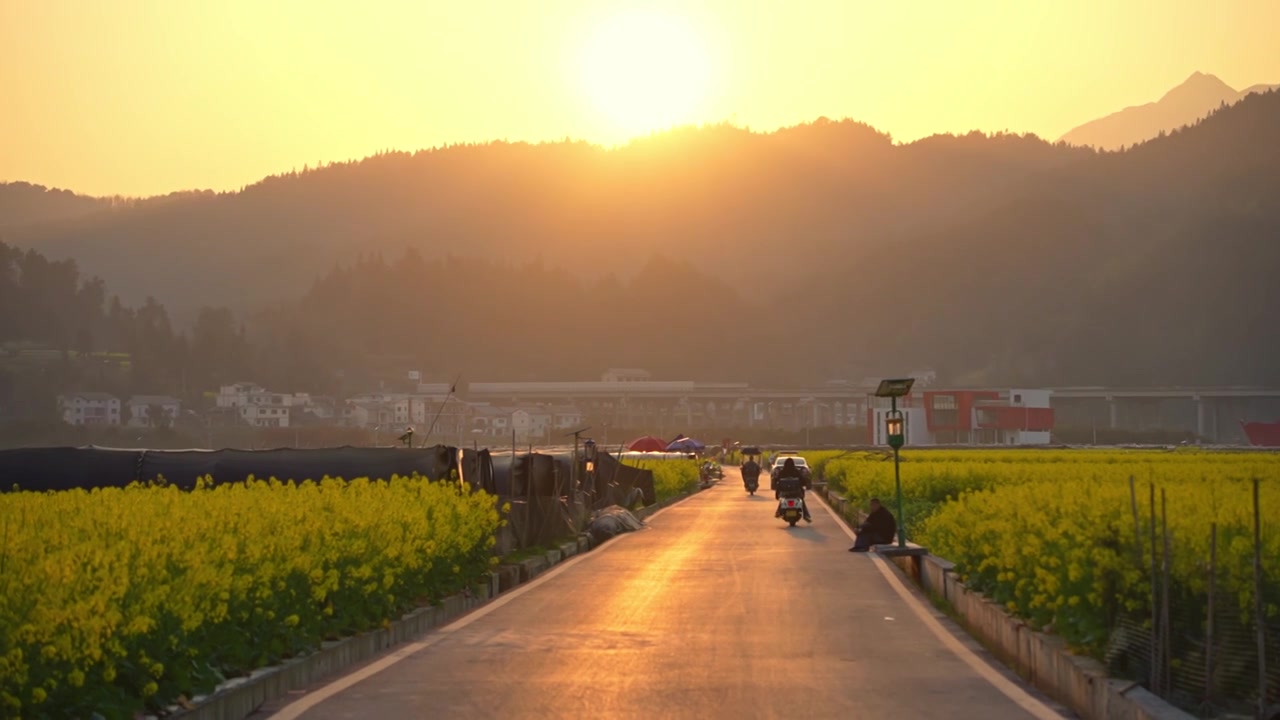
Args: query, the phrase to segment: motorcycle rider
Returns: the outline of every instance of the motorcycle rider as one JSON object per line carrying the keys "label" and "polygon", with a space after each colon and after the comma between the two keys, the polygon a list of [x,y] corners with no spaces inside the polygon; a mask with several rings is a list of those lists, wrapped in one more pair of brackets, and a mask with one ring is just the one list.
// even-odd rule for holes
{"label": "motorcycle rider", "polygon": [[761,472],[761,468],[759,464],[755,462],[754,458],[750,457],[741,465],[741,473],[744,480],[744,487],[754,482],[758,485],[758,479]]}
{"label": "motorcycle rider", "polygon": [[[775,499],[780,499],[784,497],[792,497],[799,498],[801,502],[801,507],[805,521],[811,523],[811,517],[805,499],[805,494],[802,474],[792,458],[787,458],[779,472],[778,476],[774,481]],[[775,515],[780,517],[781,505]]]}

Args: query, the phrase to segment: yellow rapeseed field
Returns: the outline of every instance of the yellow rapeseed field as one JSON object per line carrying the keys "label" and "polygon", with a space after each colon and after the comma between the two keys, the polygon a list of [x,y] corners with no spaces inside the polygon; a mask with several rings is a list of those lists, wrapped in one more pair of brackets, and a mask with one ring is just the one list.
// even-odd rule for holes
{"label": "yellow rapeseed field", "polygon": [[[1206,590],[1211,524],[1218,526],[1218,588],[1235,598],[1242,616],[1254,614],[1252,478],[1260,478],[1264,573],[1273,585],[1280,579],[1280,454],[1195,451],[1081,450],[930,451],[909,449],[902,454],[901,470],[908,534],[938,556],[954,561],[965,582],[1038,626],[1049,626],[1079,647],[1096,650],[1105,640],[1111,616],[1118,611],[1144,617],[1150,610],[1151,484],[1156,486],[1156,511],[1161,512],[1161,490],[1166,494],[1173,583],[1186,592],[1202,595]],[[893,463],[885,454],[865,453],[859,457],[832,461],[825,472],[833,484],[859,505],[876,495],[894,509]],[[1129,480],[1133,477],[1139,517],[1136,528]],[[1267,605],[1269,616],[1280,614],[1280,607]]]}
{"label": "yellow rapeseed field", "polygon": [[154,709],[213,688],[219,681],[318,647],[321,641],[384,625],[416,605],[437,600],[468,585],[487,569],[500,517],[493,497],[456,483],[437,483],[416,476],[383,481],[326,479],[299,485],[257,480],[183,492],[174,488],[133,486],[126,489],[0,494],[0,717],[131,717],[136,710]]}
{"label": "yellow rapeseed field", "polygon": [[624,457],[623,462],[627,465],[652,471],[654,475],[655,497],[660,501],[697,489],[700,479],[700,464],[698,460],[683,459],[639,460]]}

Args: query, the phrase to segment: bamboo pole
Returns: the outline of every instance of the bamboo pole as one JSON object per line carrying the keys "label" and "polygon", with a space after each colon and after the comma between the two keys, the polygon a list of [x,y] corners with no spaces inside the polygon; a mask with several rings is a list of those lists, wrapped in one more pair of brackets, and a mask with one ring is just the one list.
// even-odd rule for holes
{"label": "bamboo pole", "polygon": [[1260,513],[1260,480],[1256,476],[1253,481],[1254,557],[1254,590],[1256,637],[1258,657],[1258,718],[1265,717],[1267,698],[1266,626],[1263,593],[1263,576],[1261,555],[1262,547]]}
{"label": "bamboo pole", "polygon": [[1156,539],[1157,516],[1156,511],[1154,482],[1149,483],[1150,529],[1151,565],[1150,571],[1151,597],[1151,640],[1149,678],[1150,690],[1159,696],[1159,674],[1159,593],[1158,554]]}
{"label": "bamboo pole", "polygon": [[1131,501],[1131,506],[1135,530],[1135,555],[1137,559],[1137,567],[1141,568],[1143,556],[1141,528],[1139,515],[1139,511],[1136,498],[1136,490],[1135,477],[1131,474],[1129,477],[1129,485]]}
{"label": "bamboo pole", "polygon": [[1161,517],[1163,541],[1162,566],[1162,597],[1161,620],[1162,655],[1161,659],[1162,679],[1162,686],[1168,694],[1172,689],[1171,673],[1171,639],[1170,602],[1171,541],[1167,521],[1166,490],[1161,488]]}
{"label": "bamboo pole", "polygon": [[1213,694],[1213,661],[1215,618],[1216,573],[1217,541],[1217,526],[1215,521],[1210,527],[1210,554],[1208,572],[1208,591],[1206,637],[1204,703],[1207,709],[1212,705]]}

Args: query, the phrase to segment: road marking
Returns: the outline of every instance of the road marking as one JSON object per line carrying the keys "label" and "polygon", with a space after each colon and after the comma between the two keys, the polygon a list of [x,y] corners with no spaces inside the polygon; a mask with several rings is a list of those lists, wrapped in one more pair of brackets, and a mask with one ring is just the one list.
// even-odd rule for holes
{"label": "road marking", "polygon": [[[637,532],[629,532],[611,539],[600,547],[578,555],[557,565],[537,578],[483,605],[446,625],[432,631],[424,639],[405,645],[379,660],[359,670],[343,676],[323,686],[282,708],[271,716],[272,720],[296,720],[309,710],[335,695],[371,677],[420,651],[441,641],[453,633],[486,616],[579,563],[595,557]],[[653,513],[644,521],[646,525],[678,503],[674,503]]]}
{"label": "road marking", "polygon": [[[1012,701],[1038,720],[1061,720],[1063,716],[1000,673],[961,642],[939,622],[917,597],[906,588],[894,569],[890,568],[888,559],[871,552],[865,555],[870,555],[882,575],[904,602],[931,632],[962,661]],[[849,525],[825,502],[819,502],[827,511],[851,540],[856,540],[856,535]]]}

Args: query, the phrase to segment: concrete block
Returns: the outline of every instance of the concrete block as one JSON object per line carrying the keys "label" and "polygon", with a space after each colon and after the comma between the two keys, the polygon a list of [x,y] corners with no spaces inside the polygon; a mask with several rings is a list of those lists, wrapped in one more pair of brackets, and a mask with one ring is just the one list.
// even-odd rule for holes
{"label": "concrete block", "polygon": [[885,544],[873,546],[874,551],[879,554],[891,557],[902,557],[906,556],[915,557],[927,555],[928,551],[927,549],[912,543],[908,543],[903,547],[899,547],[895,544]]}
{"label": "concrete block", "polygon": [[559,549],[551,549],[546,552],[545,556],[548,566],[553,566],[559,563],[562,559],[562,555]]}
{"label": "concrete block", "polygon": [[567,559],[578,554],[578,543],[576,539],[572,541],[566,541],[559,546],[562,559]]}
{"label": "concrete block", "polygon": [[388,628],[371,631],[336,641],[323,642],[319,650],[311,654],[289,659],[278,665],[253,671],[248,677],[235,679],[224,684],[208,696],[196,697],[195,708],[171,708],[168,717],[186,720],[240,720],[253,714],[264,704],[307,686],[354,665],[371,659],[395,644],[416,638],[428,630],[459,617],[468,607],[480,602],[477,598],[457,595],[444,599],[438,607],[418,608],[390,624]]}
{"label": "concrete block", "polygon": [[497,569],[500,581],[499,588],[499,592],[505,592],[515,587],[522,582],[523,569],[520,565],[514,564],[500,564]]}
{"label": "concrete block", "polygon": [[923,559],[930,571],[930,590],[935,593],[945,598],[947,591],[947,581],[952,576],[953,572],[951,568],[947,567],[951,563],[941,564],[936,562],[937,558],[930,554]]}
{"label": "concrete block", "polygon": [[[1190,720],[1190,716],[1131,684],[1108,679],[1103,666],[1094,659],[1071,655],[1063,638],[1036,631],[1024,622],[1012,616],[1001,606],[970,590],[950,571],[952,567],[945,567],[941,583],[952,606],[964,620],[971,633],[979,637],[1016,672],[1051,697],[1086,718],[1125,720]],[[930,559],[930,575],[935,577],[945,566]],[[1134,695],[1139,690],[1140,703],[1129,699],[1126,695]]]}
{"label": "concrete block", "polygon": [[551,566],[547,557],[543,555],[540,555],[522,560],[517,563],[521,568],[520,582],[527,582],[535,578]]}

